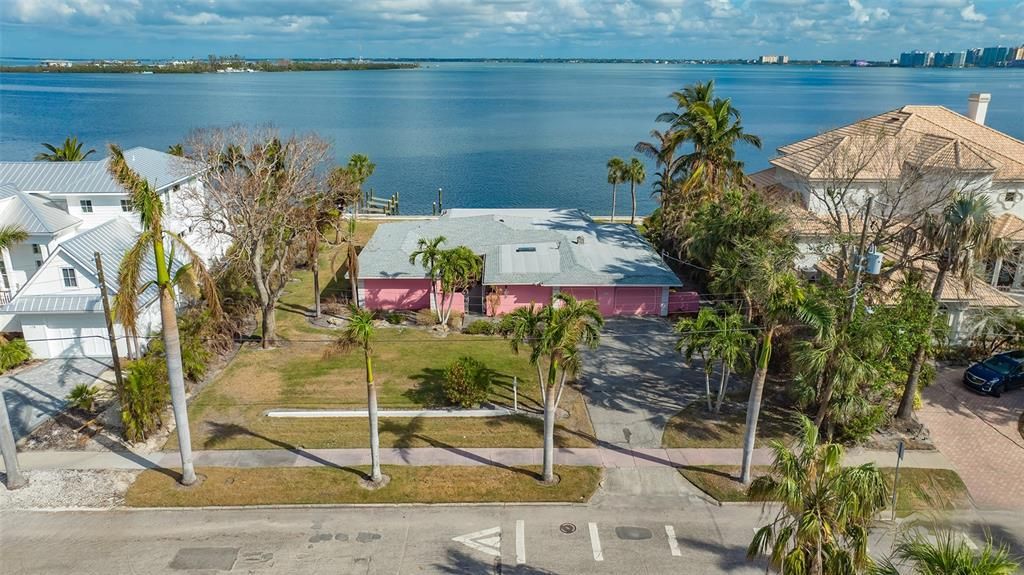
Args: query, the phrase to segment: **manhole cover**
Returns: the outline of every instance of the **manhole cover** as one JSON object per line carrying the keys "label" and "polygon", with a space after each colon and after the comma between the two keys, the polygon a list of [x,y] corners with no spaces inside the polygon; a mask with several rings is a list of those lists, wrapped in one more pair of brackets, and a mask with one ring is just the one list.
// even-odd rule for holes
{"label": "manhole cover", "polygon": [[562,533],[569,534],[576,532],[576,526],[571,523],[562,523],[559,528]]}

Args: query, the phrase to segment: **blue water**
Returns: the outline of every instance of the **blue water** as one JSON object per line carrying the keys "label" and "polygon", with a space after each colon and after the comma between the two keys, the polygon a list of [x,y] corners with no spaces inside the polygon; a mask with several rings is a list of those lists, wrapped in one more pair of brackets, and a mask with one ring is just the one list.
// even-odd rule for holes
{"label": "blue water", "polygon": [[[272,123],[287,131],[316,131],[333,142],[335,157],[342,161],[354,152],[367,153],[378,167],[368,183],[379,196],[400,192],[404,213],[429,213],[438,187],[444,187],[446,207],[581,207],[597,215],[609,212],[610,190],[605,181],[605,163],[611,155],[630,156],[634,142],[646,138],[657,114],[670,108],[668,93],[694,81],[715,78],[720,96],[731,97],[742,113],[747,131],[762,136],[765,149],[739,148],[750,172],[765,167],[775,148],[836,126],[907,104],[941,104],[963,113],[970,91],[992,92],[987,124],[1024,140],[1024,70],[916,70],[881,68],[643,65],[621,64],[506,64],[450,63],[413,70],[350,72],[166,75],[0,74],[0,160],[31,159],[43,142],[56,142],[73,133],[96,149],[108,142],[161,149],[183,140],[191,128],[238,123]],[[640,211],[646,213],[655,206],[646,183],[639,195]],[[620,195],[619,214],[628,209],[628,192]]]}

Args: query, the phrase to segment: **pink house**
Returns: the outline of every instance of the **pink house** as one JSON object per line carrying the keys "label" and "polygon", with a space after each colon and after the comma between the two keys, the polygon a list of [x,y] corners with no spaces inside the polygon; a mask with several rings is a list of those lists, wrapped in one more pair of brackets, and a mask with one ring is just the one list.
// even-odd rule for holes
{"label": "pink house", "polygon": [[510,209],[492,210],[454,209],[433,220],[403,221],[380,225],[360,256],[360,296],[368,309],[415,310],[431,307],[428,273],[421,264],[408,261],[420,241],[445,236],[443,247],[467,246],[484,259],[483,280],[464,294],[455,294],[454,310],[501,316],[523,306],[550,304],[555,293],[568,293],[578,298],[595,300],[604,315],[664,315],[674,311],[696,311],[696,298],[680,298],[681,281],[633,227],[620,224],[598,224],[579,209]]}

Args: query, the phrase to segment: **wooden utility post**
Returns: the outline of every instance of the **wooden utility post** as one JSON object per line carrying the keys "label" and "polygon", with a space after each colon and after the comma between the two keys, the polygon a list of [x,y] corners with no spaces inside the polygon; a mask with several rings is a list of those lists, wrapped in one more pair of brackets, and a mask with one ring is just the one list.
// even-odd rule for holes
{"label": "wooden utility post", "polygon": [[0,390],[0,450],[5,467],[7,489],[14,490],[26,486],[28,482],[25,476],[21,474],[17,458],[16,444],[14,439],[13,432],[2,390]]}
{"label": "wooden utility post", "polygon": [[113,323],[113,319],[110,307],[107,288],[102,263],[101,253],[95,252],[94,254],[97,271],[98,279],[100,285],[101,297],[107,330],[109,343],[111,351],[117,391],[119,398],[123,388],[123,378]]}

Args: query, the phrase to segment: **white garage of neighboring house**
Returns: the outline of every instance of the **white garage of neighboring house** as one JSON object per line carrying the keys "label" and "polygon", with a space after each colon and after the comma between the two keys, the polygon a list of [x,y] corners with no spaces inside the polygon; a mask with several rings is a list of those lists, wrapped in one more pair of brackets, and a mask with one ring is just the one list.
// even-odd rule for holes
{"label": "white garage of neighboring house", "polygon": [[[35,358],[111,356],[94,256],[97,251],[101,254],[110,301],[118,291],[117,273],[123,256],[133,245],[138,233],[126,219],[116,218],[61,243],[20,291],[0,312],[8,317],[6,331],[21,331]],[[139,299],[137,333],[144,336],[160,330],[158,291],[155,285],[150,285]],[[128,343],[122,326],[116,321],[114,327],[120,354],[128,354]],[[143,284],[156,278],[155,266],[148,260],[144,266],[141,280]],[[145,340],[139,342],[145,347]]]}

